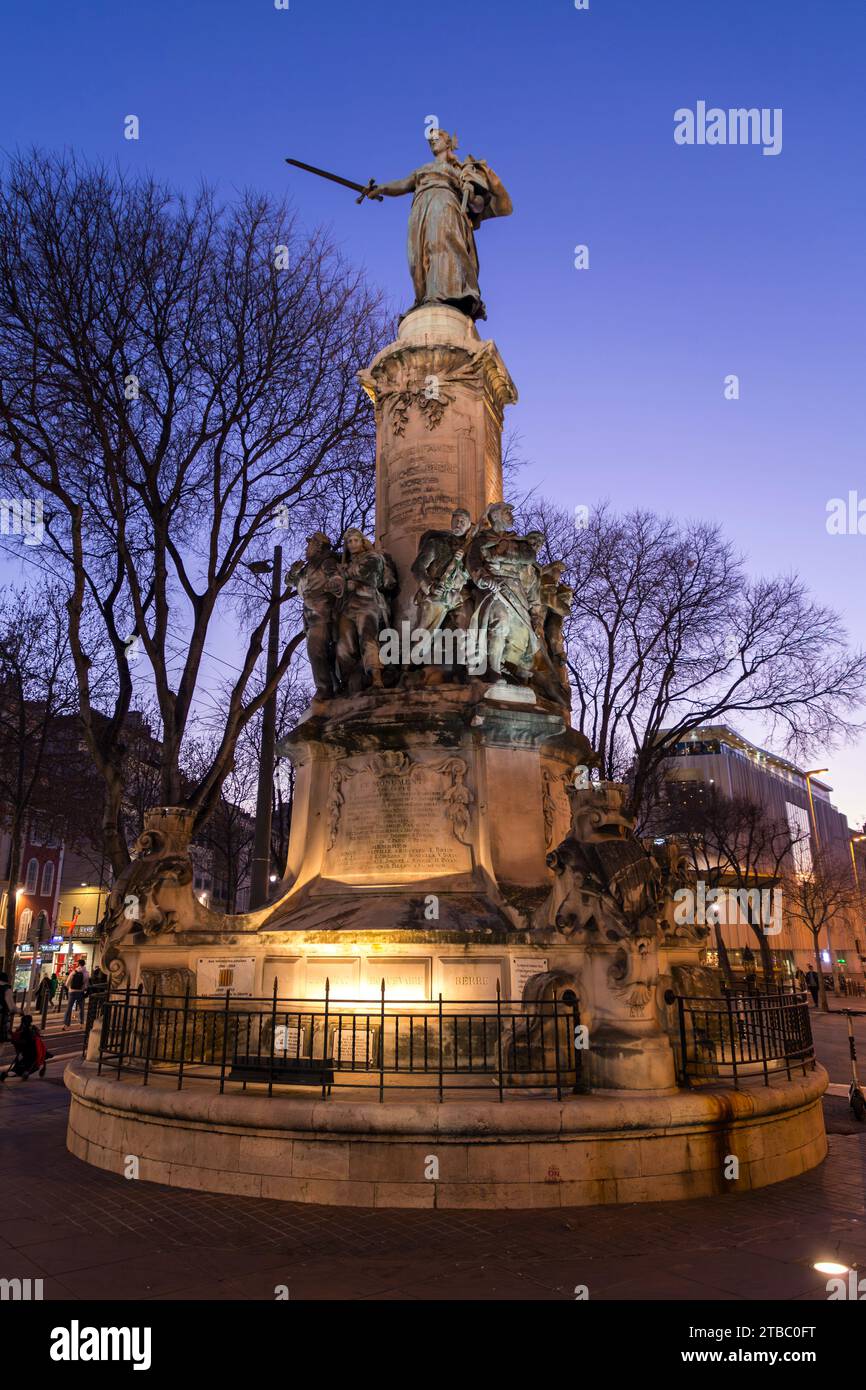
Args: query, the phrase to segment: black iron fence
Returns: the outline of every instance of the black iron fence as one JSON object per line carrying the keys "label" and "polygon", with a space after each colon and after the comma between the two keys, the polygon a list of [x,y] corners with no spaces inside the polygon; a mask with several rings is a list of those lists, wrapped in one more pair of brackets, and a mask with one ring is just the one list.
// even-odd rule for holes
{"label": "black iron fence", "polygon": [[535,1088],[555,1090],[557,1096],[581,1088],[580,1049],[576,1046],[579,1022],[574,1003],[553,999],[529,1003],[495,1000],[466,1003],[446,1000],[388,1002],[383,989],[378,1000],[336,1000],[327,991],[321,1000],[204,996],[147,994],[140,987],[96,999],[87,1032],[101,1015],[97,1070],[139,1073],[146,1085],[155,1075],[176,1077],[177,1090],[193,1079],[217,1080],[221,1094],[231,1083],[266,1085],[269,1097],[275,1086],[316,1086],[325,1098],[334,1086],[376,1089],[381,1102],[386,1089],[429,1087],[443,1100],[447,1091],[483,1090],[504,1099],[506,1092]]}
{"label": "black iron fence", "polygon": [[721,998],[677,996],[678,1022],[677,1062],[682,1083],[687,1085],[703,1081],[733,1081],[735,1088],[743,1081],[762,1077],[765,1085],[769,1085],[771,1076],[784,1072],[790,1080],[793,1067],[805,1071],[816,1066],[808,1007],[805,994],[789,986],[757,994],[738,993],[730,990]]}
{"label": "black iron fence", "polygon": [[[383,989],[377,1001],[331,999],[327,985],[323,999],[239,998],[228,994],[200,996],[145,993],[142,987],[92,995],[87,1003],[87,1037],[98,1020],[101,1024],[96,1058],[99,1072],[136,1073],[146,1085],[154,1077],[171,1078],[179,1089],[192,1080],[216,1082],[222,1094],[230,1086],[262,1085],[271,1097],[275,1086],[316,1086],[326,1098],[334,1086],[377,1090],[380,1102],[389,1088],[429,1088],[442,1100],[448,1092],[482,1091],[504,1100],[506,1093],[537,1089],[555,1091],[557,1096],[586,1089],[578,1005],[558,998],[534,1002],[507,1001],[499,995],[491,1001],[387,1001]],[[666,996],[677,1007],[675,1046],[680,1084],[753,1082],[812,1068],[816,1065],[806,995],[788,986],[757,994],[729,991],[718,997]]]}

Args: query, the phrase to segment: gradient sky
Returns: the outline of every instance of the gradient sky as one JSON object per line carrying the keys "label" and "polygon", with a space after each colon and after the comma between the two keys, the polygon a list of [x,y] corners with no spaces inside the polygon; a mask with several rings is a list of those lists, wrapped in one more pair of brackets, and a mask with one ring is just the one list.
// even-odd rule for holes
{"label": "gradient sky", "polygon": [[[866,196],[864,192],[866,5],[858,0],[590,0],[590,11],[576,11],[572,0],[294,0],[282,11],[270,0],[150,0],[138,4],[6,0],[3,7],[4,71],[0,92],[0,146],[73,147],[190,189],[203,177],[227,196],[247,185],[294,197],[304,222],[329,224],[346,255],[363,264],[401,311],[412,301],[404,245],[409,199],[356,206],[353,194],[285,166],[288,154],[362,182],[402,177],[425,159],[424,120],[430,114],[459,135],[461,150],[489,160],[514,198],[514,217],[482,226],[478,239],[488,323],[521,394],[509,417],[532,464],[522,479],[568,506],[599,500],[721,520],[756,572],[798,569],[820,599],[842,610],[853,639],[866,642],[866,535],[829,536],[825,526],[827,501],[855,490],[865,499],[864,426]],[[673,112],[702,100],[711,106],[783,108],[783,152],[767,158],[758,147],[679,147],[673,141]],[[827,755],[835,801],[857,825],[866,820],[866,743]],[[590,246],[590,270],[572,267],[576,243]],[[741,399],[724,400],[723,378],[740,376]],[[140,141],[122,138],[127,114],[141,119]]]}

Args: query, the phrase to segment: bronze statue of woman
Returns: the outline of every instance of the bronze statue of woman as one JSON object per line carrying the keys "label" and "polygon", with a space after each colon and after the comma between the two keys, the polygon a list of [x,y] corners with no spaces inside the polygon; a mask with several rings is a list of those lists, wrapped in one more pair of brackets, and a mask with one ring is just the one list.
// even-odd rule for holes
{"label": "bronze statue of woman", "polygon": [[366,197],[414,195],[408,229],[408,257],[416,297],[413,309],[428,303],[451,305],[474,320],[487,318],[478,283],[478,260],[474,233],[483,220],[512,213],[512,201],[500,180],[484,161],[469,158],[462,162],[455,153],[457,138],[436,128],[427,136],[434,158],[411,173],[407,178],[363,190]]}

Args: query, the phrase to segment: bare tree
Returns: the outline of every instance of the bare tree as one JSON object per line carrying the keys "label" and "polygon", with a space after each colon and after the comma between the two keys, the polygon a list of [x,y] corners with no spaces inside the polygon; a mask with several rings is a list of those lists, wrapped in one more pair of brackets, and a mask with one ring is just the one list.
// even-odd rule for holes
{"label": "bare tree", "polygon": [[[276,727],[276,753],[272,778],[271,853],[270,871],[282,879],[287,864],[295,785],[295,769],[285,750],[285,740],[310,704],[313,694],[306,661],[294,662],[278,693]],[[257,717],[247,725],[238,743],[235,757],[239,774],[247,777],[254,787],[261,761],[261,718]],[[253,791],[250,809],[254,807],[255,795]]]}
{"label": "bare tree", "polygon": [[786,881],[785,889],[787,909],[791,917],[805,927],[812,937],[819,991],[819,1008],[828,1012],[825,980],[820,951],[820,937],[822,932],[826,932],[827,946],[831,948],[830,932],[833,924],[856,906],[857,896],[850,865],[842,855],[813,848],[811,870],[790,874]]}
{"label": "bare tree", "polygon": [[4,944],[4,968],[10,971],[15,947],[16,895],[19,884],[23,845],[30,824],[37,812],[53,830],[60,827],[69,813],[72,767],[53,767],[50,758],[51,740],[59,718],[74,709],[75,684],[70,662],[63,597],[57,589],[42,584],[33,592],[10,590],[0,591],[0,818],[5,821],[11,839]]}
{"label": "bare tree", "polygon": [[796,575],[753,580],[717,526],[704,523],[681,523],[642,510],[618,517],[605,504],[575,526],[575,518],[545,501],[531,501],[523,516],[548,535],[544,560],[564,558],[576,598],[565,631],[576,721],[599,755],[602,776],[632,783],[632,810],[642,818],[657,789],[659,770],[677,743],[701,725],[744,717],[762,722],[769,738],[783,737],[789,755],[827,748],[860,730],[855,717],[866,686],[866,654],[849,649],[838,615],[814,601]]}
{"label": "bare tree", "polygon": [[[773,893],[781,891],[784,897],[786,884],[791,882],[794,851],[799,841],[787,823],[774,819],[761,804],[742,797],[726,798],[714,787],[706,786],[687,798],[673,803],[664,818],[664,825],[689,847],[697,875],[699,869],[713,881],[708,886],[734,888],[740,908],[757,940],[764,976],[768,985],[773,982],[773,965],[768,936],[779,924],[773,911]],[[720,927],[716,922],[716,940],[723,939]],[[719,950],[724,965],[728,954]]]}
{"label": "bare tree", "polygon": [[[193,715],[208,638],[230,617],[241,596],[243,564],[259,555],[269,535],[298,541],[331,487],[349,508],[370,492],[374,454],[374,417],[355,377],[381,344],[384,330],[379,301],[341,260],[320,231],[305,235],[287,210],[251,193],[226,210],[205,189],[188,201],[152,181],[136,182],[75,160],[36,154],[11,160],[0,188],[0,478],[20,495],[45,502],[45,543],[35,553],[63,572],[69,585],[69,627],[85,740],[106,787],[104,836],[115,873],[129,860],[122,826],[124,726],[133,703],[135,669],[128,657],[139,654],[160,715],[160,801],[191,807],[198,828],[217,804],[239,735],[284,674],[302,637],[298,628],[284,642],[274,678],[249,693],[273,606],[268,602],[235,649],[237,664],[212,760],[192,785],[182,785],[182,746]],[[111,715],[98,718],[91,673],[108,665],[113,683]]]}
{"label": "bare tree", "polygon": [[[219,801],[205,824],[201,825],[194,842],[209,852],[214,874],[225,879],[225,910],[229,913],[238,912],[238,897],[242,884],[249,879],[254,845],[254,811],[257,767],[247,760],[237,758],[224,783]],[[193,780],[197,774],[197,765],[207,765],[214,757],[214,745],[205,738],[188,744],[187,757],[193,759],[193,765],[187,762],[187,771]]]}

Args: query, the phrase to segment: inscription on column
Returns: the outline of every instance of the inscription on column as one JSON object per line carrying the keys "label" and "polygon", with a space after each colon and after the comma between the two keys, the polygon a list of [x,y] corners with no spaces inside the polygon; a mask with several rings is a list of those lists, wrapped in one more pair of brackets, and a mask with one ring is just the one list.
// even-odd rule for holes
{"label": "inscription on column", "polygon": [[440,521],[450,519],[451,512],[459,503],[458,471],[454,448],[444,442],[421,441],[390,451],[387,460],[388,494],[388,520],[390,532],[420,531]]}

